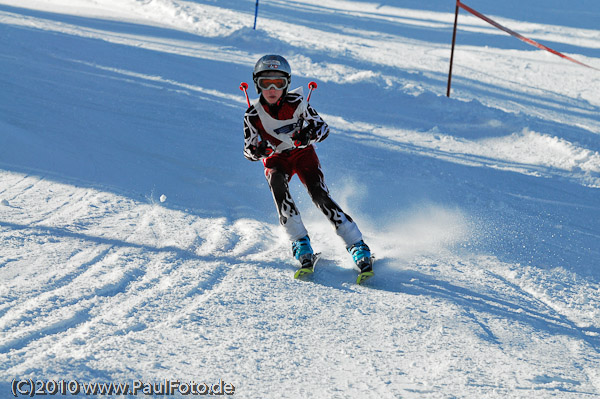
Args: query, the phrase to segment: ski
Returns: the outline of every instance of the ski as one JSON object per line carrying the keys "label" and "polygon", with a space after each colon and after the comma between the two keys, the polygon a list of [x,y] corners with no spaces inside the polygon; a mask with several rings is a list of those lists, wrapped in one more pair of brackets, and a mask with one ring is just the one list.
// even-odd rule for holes
{"label": "ski", "polygon": [[[311,266],[301,267],[295,272],[294,277],[296,279],[302,278],[306,276],[314,273],[314,269],[321,257],[321,253],[314,253]],[[356,284],[360,285],[375,275],[372,269],[372,267],[375,259],[372,255],[371,260],[371,266],[366,268],[369,270],[362,272],[360,272],[356,280]]]}
{"label": "ski", "polygon": [[315,253],[313,256],[312,260],[312,264],[310,266],[302,267],[297,270],[294,275],[294,278],[297,279],[302,277],[313,273],[314,272],[314,268],[321,257],[321,253]]}
{"label": "ski", "polygon": [[359,286],[361,284],[370,278],[374,275],[373,271],[367,271],[365,272],[360,272],[358,276],[356,282]]}
{"label": "ski", "polygon": [[370,266],[366,267],[367,271],[361,271],[358,276],[356,280],[356,284],[360,285],[361,284],[375,275],[374,274],[372,267],[375,260],[375,257],[373,253],[371,256],[370,262]]}

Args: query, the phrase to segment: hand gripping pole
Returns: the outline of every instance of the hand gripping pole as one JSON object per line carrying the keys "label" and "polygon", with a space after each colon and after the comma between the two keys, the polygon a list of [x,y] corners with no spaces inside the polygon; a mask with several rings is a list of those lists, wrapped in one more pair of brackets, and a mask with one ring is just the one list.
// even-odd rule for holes
{"label": "hand gripping pole", "polygon": [[[317,83],[313,81],[312,81],[308,83],[309,91],[309,92],[307,96],[307,105],[309,101],[313,90],[317,88]],[[295,140],[294,142],[294,146],[297,147],[301,146],[302,144],[300,140]]]}

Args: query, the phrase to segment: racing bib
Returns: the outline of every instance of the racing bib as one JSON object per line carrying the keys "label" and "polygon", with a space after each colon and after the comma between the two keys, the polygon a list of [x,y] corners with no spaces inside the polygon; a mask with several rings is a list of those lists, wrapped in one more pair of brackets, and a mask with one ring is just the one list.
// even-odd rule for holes
{"label": "racing bib", "polygon": [[[276,119],[270,116],[260,103],[258,98],[255,100],[253,105],[257,111],[260,120],[265,130],[268,134],[281,141],[281,143],[276,147],[275,152],[281,152],[290,149],[295,148],[292,137],[294,133],[300,130],[303,120],[299,117],[306,111],[306,102],[303,97],[302,101],[295,111],[291,119],[281,120]],[[299,87],[289,92],[299,94],[303,96],[303,87]]]}

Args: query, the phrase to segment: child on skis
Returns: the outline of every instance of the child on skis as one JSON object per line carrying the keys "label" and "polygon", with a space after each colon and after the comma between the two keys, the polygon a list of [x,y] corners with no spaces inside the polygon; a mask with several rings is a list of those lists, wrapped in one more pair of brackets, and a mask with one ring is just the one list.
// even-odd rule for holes
{"label": "child on skis", "polygon": [[304,100],[300,88],[288,92],[291,79],[291,68],[286,59],[279,55],[266,55],[259,59],[254,68],[253,77],[256,89],[260,96],[248,109],[244,116],[244,156],[251,161],[262,160],[266,178],[276,206],[280,222],[292,243],[292,254],[299,262],[301,268],[312,270],[315,257],[308,234],[288,188],[288,183],[294,174],[298,175],[316,206],[324,213],[346,245],[347,249],[361,273],[372,272],[372,260],[370,250],[363,240],[362,234],[356,224],[330,196],[313,143],[323,141],[329,135],[329,128],[314,109]]}

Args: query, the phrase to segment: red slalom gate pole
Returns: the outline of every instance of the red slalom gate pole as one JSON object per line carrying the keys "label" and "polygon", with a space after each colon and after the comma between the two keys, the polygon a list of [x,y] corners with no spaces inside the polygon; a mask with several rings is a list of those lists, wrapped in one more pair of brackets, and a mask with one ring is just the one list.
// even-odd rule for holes
{"label": "red slalom gate pole", "polygon": [[244,82],[243,81],[240,85],[240,90],[244,91],[244,92],[248,107],[250,107],[251,106],[247,91],[248,87],[248,84]]}
{"label": "red slalom gate pole", "polygon": [[452,44],[450,62],[448,78],[447,89],[447,97],[450,97],[451,85],[453,62],[455,46],[457,29],[457,21],[459,12],[459,8],[460,0],[457,0],[456,3],[455,16],[453,32]]}

